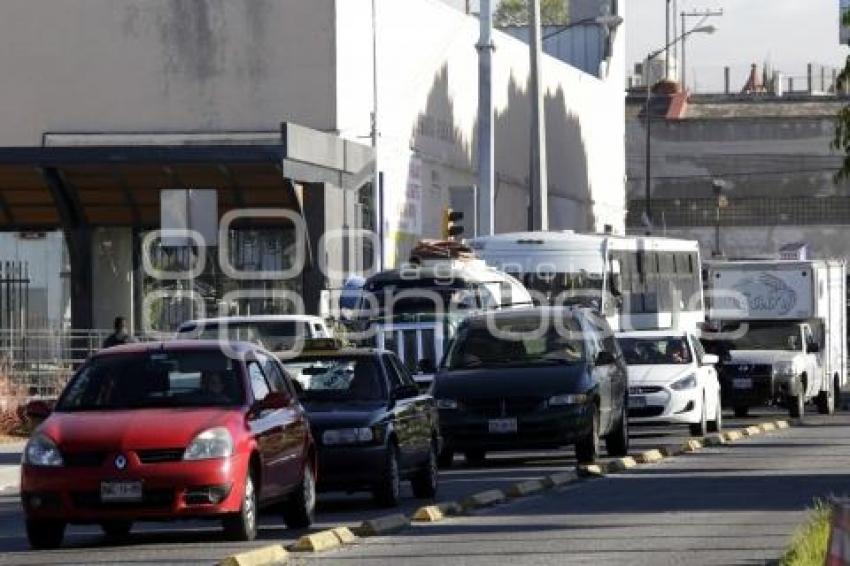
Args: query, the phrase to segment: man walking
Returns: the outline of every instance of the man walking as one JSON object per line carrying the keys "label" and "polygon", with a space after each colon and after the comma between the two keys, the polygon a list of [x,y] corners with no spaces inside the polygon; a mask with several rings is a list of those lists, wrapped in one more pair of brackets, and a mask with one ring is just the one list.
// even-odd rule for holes
{"label": "man walking", "polygon": [[133,343],[137,341],[136,338],[129,334],[125,318],[122,316],[117,316],[114,320],[114,332],[108,336],[104,341],[102,347],[107,348],[124,344]]}

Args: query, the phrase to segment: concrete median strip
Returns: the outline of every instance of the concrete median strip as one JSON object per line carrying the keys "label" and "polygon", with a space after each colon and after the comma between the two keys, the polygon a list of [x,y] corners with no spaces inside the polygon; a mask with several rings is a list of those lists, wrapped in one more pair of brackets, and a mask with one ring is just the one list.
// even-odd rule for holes
{"label": "concrete median strip", "polygon": [[579,476],[577,471],[566,471],[549,475],[543,480],[545,485],[551,488],[562,486],[577,480]]}
{"label": "concrete median strip", "polygon": [[288,561],[288,553],[281,545],[271,545],[240,553],[235,554],[221,561],[219,566],[269,566],[282,563]]}
{"label": "concrete median strip", "polygon": [[790,428],[790,423],[786,420],[777,420],[775,423],[776,428],[779,429],[786,429]]}
{"label": "concrete median strip", "polygon": [[725,440],[729,442],[733,442],[742,439],[744,435],[740,431],[736,430],[732,430],[724,433],[723,435]]}
{"label": "concrete median strip", "polygon": [[725,444],[727,442],[725,436],[721,433],[710,435],[703,439],[704,445],[707,446],[717,446]]}
{"label": "concrete median strip", "polygon": [[534,479],[533,480],[529,480],[518,483],[512,486],[507,490],[506,495],[510,498],[518,498],[533,495],[542,492],[545,488],[543,481]]}
{"label": "concrete median strip", "polygon": [[758,426],[750,426],[746,428],[744,432],[745,432],[746,436],[753,436],[758,435],[762,433],[762,429]]}
{"label": "concrete median strip", "polygon": [[579,476],[586,477],[597,477],[604,476],[605,472],[602,467],[598,464],[580,464],[577,469]]}
{"label": "concrete median strip", "polygon": [[762,423],[758,426],[762,431],[763,432],[767,433],[768,432],[772,432],[776,430],[776,426],[775,423],[771,422],[765,422],[767,423]]}
{"label": "concrete median strip", "polygon": [[494,489],[475,494],[465,499],[461,502],[462,508],[466,511],[478,509],[491,506],[506,501],[506,494],[500,490]]}
{"label": "concrete median strip", "polygon": [[364,521],[360,526],[354,529],[356,535],[362,537],[369,537],[378,536],[395,533],[405,529],[410,525],[410,520],[405,516],[401,514],[392,514]]}
{"label": "concrete median strip", "polygon": [[664,459],[664,456],[659,449],[654,449],[645,451],[637,455],[636,461],[641,464],[646,464],[658,462]]}
{"label": "concrete median strip", "polygon": [[635,459],[631,457],[623,457],[612,460],[607,463],[606,470],[607,473],[618,473],[626,471],[638,465]]}
{"label": "concrete median strip", "polygon": [[682,452],[688,453],[695,452],[703,448],[703,441],[695,439],[689,439],[682,447]]}
{"label": "concrete median strip", "polygon": [[321,552],[337,548],[343,545],[356,542],[356,537],[352,531],[347,527],[339,527],[334,529],[322,531],[302,536],[289,550],[295,552]]}

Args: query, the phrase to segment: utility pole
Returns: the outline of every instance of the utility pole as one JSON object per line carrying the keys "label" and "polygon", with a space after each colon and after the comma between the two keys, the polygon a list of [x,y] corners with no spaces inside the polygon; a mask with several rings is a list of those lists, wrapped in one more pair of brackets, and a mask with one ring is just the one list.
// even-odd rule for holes
{"label": "utility pole", "polygon": [[542,41],[540,0],[529,0],[530,47],[530,65],[531,125],[531,157],[530,161],[531,231],[548,231],[548,191],[546,141],[546,129],[544,99],[541,82]]}
{"label": "utility pole", "polygon": [[[665,45],[670,44],[670,25],[671,15],[670,11],[671,7],[671,0],[666,0],[665,7]],[[664,79],[668,79],[670,75],[670,51],[669,49],[665,51],[665,56]]]}
{"label": "utility pole", "polygon": [[491,0],[480,0],[480,39],[476,47],[479,53],[479,71],[478,158],[478,224],[480,235],[494,235],[494,198],[495,194],[494,147],[494,133],[493,128],[494,108],[492,94],[492,65],[493,53],[495,49],[492,36],[493,26]]}
{"label": "utility pole", "polygon": [[[716,10],[708,9],[703,10],[682,11],[681,14],[682,31],[686,30],[687,18],[692,17],[698,17],[702,18],[697,25],[701,25],[711,17],[720,16],[724,15],[723,9]],[[680,82],[684,90],[687,90],[686,77],[686,37],[682,37]]]}
{"label": "utility pole", "polygon": [[383,238],[384,230],[384,204],[380,188],[381,180],[378,156],[378,140],[379,136],[378,119],[378,78],[377,13],[376,0],[371,0],[372,14],[372,45],[373,79],[373,106],[371,116],[371,130],[370,134],[373,151],[374,167],[372,186],[372,203],[376,224],[376,232],[380,236],[379,249],[372,252],[378,254],[378,268],[384,271],[385,261],[385,243]]}

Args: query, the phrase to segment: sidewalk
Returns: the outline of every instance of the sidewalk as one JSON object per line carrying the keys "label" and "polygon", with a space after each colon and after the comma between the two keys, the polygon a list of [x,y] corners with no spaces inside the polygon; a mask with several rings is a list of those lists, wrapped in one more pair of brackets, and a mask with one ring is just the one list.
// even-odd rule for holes
{"label": "sidewalk", "polygon": [[0,444],[0,494],[7,494],[17,492],[19,485],[20,463],[21,455],[25,445],[25,441],[10,443]]}

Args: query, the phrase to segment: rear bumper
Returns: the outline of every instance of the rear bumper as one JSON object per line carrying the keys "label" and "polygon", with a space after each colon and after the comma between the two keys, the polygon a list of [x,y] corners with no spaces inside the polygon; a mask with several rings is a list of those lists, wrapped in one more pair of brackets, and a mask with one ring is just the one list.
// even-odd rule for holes
{"label": "rear bumper", "polygon": [[[237,455],[228,459],[191,462],[162,463],[145,465],[132,462],[126,470],[118,471],[107,464],[96,468],[46,468],[22,466],[21,500],[27,519],[59,519],[72,523],[90,523],[111,520],[149,520],[153,521],[198,518],[212,518],[239,511],[249,458]],[[142,485],[142,501],[110,503],[101,501],[100,489],[102,481],[140,481]],[[212,493],[221,500],[215,503],[204,501],[203,493]]]}
{"label": "rear bumper", "polygon": [[[792,395],[797,395],[798,380],[792,375],[763,375],[757,376],[741,375],[729,369],[721,371],[719,377],[721,388],[722,404],[727,407],[764,405],[774,402],[782,402]],[[747,379],[751,379],[751,387],[743,387]]]}
{"label": "rear bumper", "polygon": [[489,428],[490,418],[461,410],[440,410],[440,427],[445,446],[452,450],[479,449],[490,451],[542,448],[555,448],[572,444],[592,431],[592,410],[590,405],[583,405],[541,409],[532,413],[516,416],[509,415],[505,418],[517,418],[517,433],[490,433]]}

